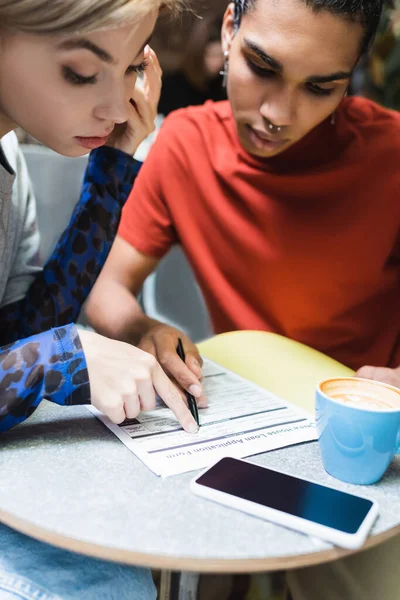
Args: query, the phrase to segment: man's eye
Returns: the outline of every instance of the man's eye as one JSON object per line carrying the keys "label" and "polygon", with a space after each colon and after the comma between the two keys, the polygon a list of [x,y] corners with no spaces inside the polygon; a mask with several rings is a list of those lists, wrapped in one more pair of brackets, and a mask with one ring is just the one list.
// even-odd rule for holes
{"label": "man's eye", "polygon": [[323,95],[327,96],[331,95],[334,90],[334,88],[323,88],[317,85],[318,84],[308,83],[307,85],[310,92],[316,95]]}
{"label": "man's eye", "polygon": [[92,76],[86,77],[88,76],[83,76],[77,73],[69,67],[64,66],[62,70],[63,71],[63,75],[66,81],[75,85],[79,85],[92,84],[96,83],[97,79],[96,74]]}
{"label": "man's eye", "polygon": [[273,76],[276,74],[273,70],[268,68],[262,67],[258,65],[248,58],[246,56],[246,62],[249,68],[258,76],[268,78]]}

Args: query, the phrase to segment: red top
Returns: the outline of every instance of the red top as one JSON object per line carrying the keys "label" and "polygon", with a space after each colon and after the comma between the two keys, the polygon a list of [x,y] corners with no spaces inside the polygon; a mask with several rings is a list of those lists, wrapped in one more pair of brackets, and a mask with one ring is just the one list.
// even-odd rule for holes
{"label": "red top", "polygon": [[138,177],[123,213],[119,234],[140,252],[157,257],[163,256],[174,243],[182,244],[204,294],[216,333],[238,329],[272,331],[307,344],[354,368],[367,364],[398,366],[400,361],[400,115],[361,98],[347,98],[337,111],[335,126],[328,119],[295,145],[275,158],[259,159],[248,154],[239,143],[229,102],[211,103],[178,111],[167,119]]}

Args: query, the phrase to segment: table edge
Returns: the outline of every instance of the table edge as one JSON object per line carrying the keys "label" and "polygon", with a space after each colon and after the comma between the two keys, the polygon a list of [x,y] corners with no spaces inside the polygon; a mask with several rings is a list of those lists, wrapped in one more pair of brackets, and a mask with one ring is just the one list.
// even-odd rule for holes
{"label": "table edge", "polygon": [[366,543],[362,548],[355,550],[347,550],[336,547],[331,549],[306,554],[285,556],[269,558],[229,559],[203,559],[192,557],[174,557],[145,553],[132,552],[128,551],[78,540],[38,526],[0,509],[0,522],[24,534],[62,549],[109,561],[162,570],[183,571],[189,571],[201,573],[244,573],[288,570],[326,563],[358,553],[382,543],[400,534],[400,524],[383,532],[369,537]]}

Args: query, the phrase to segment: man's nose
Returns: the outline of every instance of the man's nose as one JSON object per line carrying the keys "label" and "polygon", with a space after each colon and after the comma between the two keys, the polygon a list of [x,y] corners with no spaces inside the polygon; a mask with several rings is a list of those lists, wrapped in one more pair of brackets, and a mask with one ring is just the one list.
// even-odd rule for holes
{"label": "man's nose", "polygon": [[296,96],[295,92],[287,89],[278,88],[268,95],[261,107],[260,112],[262,116],[267,122],[267,126],[270,123],[276,127],[288,127],[292,125],[295,119],[296,109]]}

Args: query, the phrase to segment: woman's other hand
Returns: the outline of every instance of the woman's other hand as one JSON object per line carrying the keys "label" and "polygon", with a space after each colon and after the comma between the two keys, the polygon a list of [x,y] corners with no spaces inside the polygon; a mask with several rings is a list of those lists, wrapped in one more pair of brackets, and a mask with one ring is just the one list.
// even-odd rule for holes
{"label": "woman's other hand", "polygon": [[154,51],[148,45],[145,50],[145,60],[148,65],[143,75],[143,82],[139,85],[136,84],[130,102],[129,111],[130,115],[127,121],[121,124],[116,124],[114,130],[108,139],[106,145],[119,149],[133,156],[139,146],[149,134],[155,130],[155,122],[161,90],[162,72],[158,59]]}

